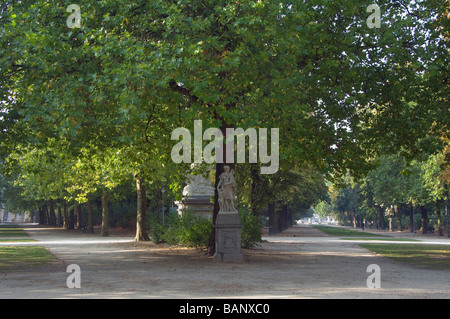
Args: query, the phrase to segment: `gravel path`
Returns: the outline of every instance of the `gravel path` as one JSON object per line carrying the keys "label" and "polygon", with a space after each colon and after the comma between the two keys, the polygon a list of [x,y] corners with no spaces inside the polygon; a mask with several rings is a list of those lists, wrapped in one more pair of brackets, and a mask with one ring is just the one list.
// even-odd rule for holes
{"label": "gravel path", "polygon": [[[149,243],[134,243],[129,234],[115,234],[107,238],[53,228],[31,227],[24,229],[39,243],[16,243],[15,245],[37,245],[47,247],[56,258],[54,262],[40,267],[0,274],[0,298],[259,298],[450,298],[450,272],[424,269],[411,265],[398,263],[370,252],[358,246],[355,242],[345,241],[325,235],[319,231],[307,226],[299,226],[280,236],[264,238],[269,241],[254,250],[244,250],[245,262],[241,264],[216,264],[211,258],[196,250]],[[66,271],[69,264],[78,264],[81,269],[81,289],[67,289],[66,280],[69,275]],[[381,289],[368,289],[366,282],[369,275],[366,271],[369,264],[378,264],[381,269]],[[439,240],[445,244],[450,244],[449,240]]]}

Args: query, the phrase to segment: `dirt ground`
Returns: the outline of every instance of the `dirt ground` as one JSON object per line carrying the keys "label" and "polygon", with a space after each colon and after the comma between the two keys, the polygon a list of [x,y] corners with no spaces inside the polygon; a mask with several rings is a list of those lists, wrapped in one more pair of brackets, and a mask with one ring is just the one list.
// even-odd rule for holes
{"label": "dirt ground", "polygon": [[[340,298],[344,299],[375,298],[450,298],[450,271],[423,269],[417,266],[392,261],[361,248],[355,243],[328,236],[311,227],[298,225],[279,236],[266,236],[267,241],[257,248],[243,251],[245,262],[241,264],[225,264],[215,263],[212,258],[195,249],[133,242],[133,233],[128,231],[111,231],[111,237],[103,238],[96,234],[91,235],[80,232],[34,226],[24,228],[37,243],[19,243],[14,245],[37,245],[47,247],[56,258],[54,262],[42,266],[0,274],[0,298],[152,298],[253,298],[257,299],[278,298]],[[69,274],[66,270],[69,264],[78,264],[81,270],[81,289],[67,289],[66,281]],[[369,275],[366,268],[373,263],[379,265],[381,270],[381,289],[368,288],[366,282]],[[432,237],[433,241],[450,245],[450,240]]]}

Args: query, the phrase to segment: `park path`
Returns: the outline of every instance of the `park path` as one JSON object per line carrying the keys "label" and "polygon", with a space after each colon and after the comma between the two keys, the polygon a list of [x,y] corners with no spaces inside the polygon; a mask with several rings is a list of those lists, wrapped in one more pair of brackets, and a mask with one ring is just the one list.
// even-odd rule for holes
{"label": "park path", "polygon": [[[273,237],[256,249],[244,251],[245,262],[241,264],[215,264],[211,258],[196,250],[149,243],[134,243],[133,238],[125,234],[113,234],[108,238],[51,228],[33,227],[24,229],[39,243],[19,243],[24,244],[37,244],[48,248],[57,259],[52,263],[36,268],[0,274],[0,298],[286,298],[449,298],[450,272],[424,269],[395,262],[372,253],[351,242],[339,240],[305,226],[295,229],[295,234]],[[81,267],[81,289],[70,289],[66,287],[67,267],[72,263]],[[381,289],[369,289],[365,281],[369,275],[366,271],[369,264],[378,264],[381,269]]]}

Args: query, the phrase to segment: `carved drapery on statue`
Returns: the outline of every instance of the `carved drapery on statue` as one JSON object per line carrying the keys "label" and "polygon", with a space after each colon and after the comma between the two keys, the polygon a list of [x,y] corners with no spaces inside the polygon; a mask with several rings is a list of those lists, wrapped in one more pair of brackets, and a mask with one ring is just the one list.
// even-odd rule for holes
{"label": "carved drapery on statue", "polygon": [[236,193],[236,184],[234,176],[234,170],[230,170],[230,166],[224,166],[224,172],[220,175],[217,190],[218,188],[218,194],[219,198],[218,199],[220,208],[219,212],[237,212],[234,206],[234,201]]}

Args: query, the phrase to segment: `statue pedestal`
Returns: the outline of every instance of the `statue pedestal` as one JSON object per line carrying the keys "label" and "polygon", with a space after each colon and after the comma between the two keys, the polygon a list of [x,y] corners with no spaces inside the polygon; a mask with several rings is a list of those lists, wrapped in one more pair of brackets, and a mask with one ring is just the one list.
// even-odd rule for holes
{"label": "statue pedestal", "polygon": [[196,216],[208,219],[212,219],[214,205],[211,200],[209,195],[190,195],[184,198],[183,198],[181,202],[175,202],[176,205],[178,205],[178,213],[182,216],[184,212],[189,211]]}
{"label": "statue pedestal", "polygon": [[239,216],[237,212],[219,212],[217,217],[215,226],[216,232],[216,251],[214,257],[214,261],[219,262],[224,262],[239,263],[243,262],[243,256],[241,250],[241,225]]}

